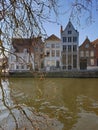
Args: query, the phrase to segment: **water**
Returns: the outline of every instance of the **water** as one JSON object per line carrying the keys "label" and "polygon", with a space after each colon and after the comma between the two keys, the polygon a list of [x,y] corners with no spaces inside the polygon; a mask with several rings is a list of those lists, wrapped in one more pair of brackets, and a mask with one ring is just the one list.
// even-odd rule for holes
{"label": "water", "polygon": [[[57,121],[58,130],[98,130],[98,80],[97,78],[83,79],[85,78],[80,79],[76,78],[49,78],[43,80],[30,78],[13,78],[8,80],[9,85],[9,89],[7,89],[8,93],[10,90],[10,98],[6,98],[11,101],[9,106],[19,104],[24,105],[26,106],[25,110],[28,107],[34,109],[37,113],[41,113],[45,115],[45,118],[47,115],[49,119],[52,119]],[[44,130],[52,130],[52,128],[49,129],[47,128]],[[14,113],[16,112],[17,114],[16,110]]]}

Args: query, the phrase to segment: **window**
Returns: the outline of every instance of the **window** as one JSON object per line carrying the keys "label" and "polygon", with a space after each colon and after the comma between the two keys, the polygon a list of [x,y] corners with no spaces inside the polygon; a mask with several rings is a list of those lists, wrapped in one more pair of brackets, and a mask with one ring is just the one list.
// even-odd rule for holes
{"label": "window", "polygon": [[63,65],[66,65],[66,55],[62,55],[62,61]]}
{"label": "window", "polygon": [[60,55],[60,51],[58,50],[56,50],[56,56],[59,57]]}
{"label": "window", "polygon": [[56,48],[60,48],[60,44],[56,44]]}
{"label": "window", "polygon": [[22,65],[21,68],[24,69],[24,65]]}
{"label": "window", "polygon": [[84,51],[80,51],[80,57],[84,57]]}
{"label": "window", "polygon": [[86,57],[89,57],[89,51],[86,51]]}
{"label": "window", "polygon": [[51,60],[47,61],[47,66],[50,66],[51,65],[51,61],[49,61]]}
{"label": "window", "polygon": [[71,27],[70,23],[69,25],[69,29]]}
{"label": "window", "polygon": [[63,42],[67,42],[67,38],[65,37],[63,37]]}
{"label": "window", "polygon": [[49,57],[50,55],[50,51],[47,50],[46,52],[46,56]]}
{"label": "window", "polygon": [[68,70],[71,70],[72,68],[72,66],[70,65],[68,65]]}
{"label": "window", "polygon": [[69,29],[68,34],[72,34],[72,31],[70,30]]}
{"label": "window", "polygon": [[20,66],[16,65],[16,69],[19,69],[19,67]]}
{"label": "window", "polygon": [[94,65],[94,59],[91,59],[91,65]]}
{"label": "window", "polygon": [[50,63],[51,66],[55,66],[55,61],[54,60],[50,61],[51,65]]}
{"label": "window", "polygon": [[63,45],[63,51],[66,51],[66,45]]}
{"label": "window", "polygon": [[71,52],[71,45],[68,45],[68,52]]}
{"label": "window", "polygon": [[68,36],[68,42],[71,42],[72,41],[70,36],[69,38]]}
{"label": "window", "polygon": [[85,48],[88,48],[89,46],[89,44],[87,44],[86,43]]}
{"label": "window", "polygon": [[68,63],[70,66],[71,62],[71,55],[68,55]]}
{"label": "window", "polygon": [[73,68],[77,68],[77,55],[73,55]]}
{"label": "window", "polygon": [[73,42],[77,42],[77,37],[73,37]]}
{"label": "window", "polygon": [[56,67],[59,68],[60,66],[60,61],[56,61]]}
{"label": "window", "polygon": [[74,52],[77,51],[77,45],[73,45],[73,50]]}
{"label": "window", "polygon": [[50,48],[50,44],[46,44],[46,48]]}
{"label": "window", "polygon": [[91,57],[95,56],[94,55],[94,51],[91,51],[90,54]]}
{"label": "window", "polygon": [[55,44],[51,44],[51,48],[55,48]]}
{"label": "window", "polygon": [[11,64],[11,68],[9,69],[14,70],[14,64]]}
{"label": "window", "polygon": [[52,50],[52,57],[55,57],[55,50]]}

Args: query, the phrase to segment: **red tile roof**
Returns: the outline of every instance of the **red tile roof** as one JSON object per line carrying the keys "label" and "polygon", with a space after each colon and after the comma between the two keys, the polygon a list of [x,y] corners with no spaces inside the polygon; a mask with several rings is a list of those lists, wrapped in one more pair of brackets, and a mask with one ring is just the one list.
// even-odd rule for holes
{"label": "red tile roof", "polygon": [[16,52],[23,52],[24,48],[25,49],[29,50],[30,49],[32,44],[32,40],[31,39],[27,39],[23,38],[25,39],[17,38],[13,38],[12,40],[12,44],[15,49]]}
{"label": "red tile roof", "polygon": [[27,49],[29,53],[30,50],[30,52],[34,52],[34,48],[37,46],[42,47],[44,46],[40,43],[43,43],[41,39],[41,37],[33,37],[32,39],[28,38],[30,39],[22,38],[24,39],[20,38],[13,38],[12,40],[12,44],[16,51],[17,52],[23,52],[24,49]]}
{"label": "red tile roof", "polygon": [[92,44],[94,45],[98,45],[98,39],[97,39],[93,41]]}
{"label": "red tile roof", "polygon": [[46,41],[61,41],[60,38],[59,38],[55,35],[53,34],[47,38]]}

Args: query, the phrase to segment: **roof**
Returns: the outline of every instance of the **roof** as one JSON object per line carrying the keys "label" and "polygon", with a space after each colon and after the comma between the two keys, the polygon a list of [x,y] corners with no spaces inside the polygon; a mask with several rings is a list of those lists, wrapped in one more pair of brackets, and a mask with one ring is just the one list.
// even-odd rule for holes
{"label": "roof", "polygon": [[24,39],[20,38],[13,38],[12,40],[12,44],[31,44],[32,43],[32,39],[30,39],[22,38]]}
{"label": "roof", "polygon": [[97,45],[98,43],[98,39],[94,40],[92,43],[93,45]]}
{"label": "roof", "polygon": [[59,38],[55,35],[53,34],[47,38],[46,41],[61,41],[60,38]]}
{"label": "roof", "polygon": [[66,30],[74,30],[75,33],[79,33],[74,27],[71,21],[69,19],[69,21],[66,26],[64,30],[63,31],[63,27],[61,27],[61,33],[66,32]]}
{"label": "roof", "polygon": [[81,43],[80,47],[83,46],[88,43],[91,43],[88,37],[86,37],[86,38],[82,44]]}
{"label": "roof", "polygon": [[94,47],[93,45],[87,36],[83,43],[79,46],[80,49],[84,49],[84,47],[88,44],[89,44],[89,47],[85,48],[86,49],[93,48],[94,50]]}
{"label": "roof", "polygon": [[12,40],[12,44],[15,50],[15,52],[23,52],[24,48],[25,49],[29,50],[27,51],[30,52],[28,51],[33,52],[35,47],[37,46],[41,48],[43,48],[43,43],[41,37],[32,37],[34,38],[29,39],[31,38],[26,39],[26,38],[21,39],[23,38],[13,38]]}
{"label": "roof", "polygon": [[19,38],[13,38],[12,40],[12,44],[15,50],[15,52],[23,52],[24,49],[28,49],[28,51],[31,46],[32,44],[32,39],[28,39],[24,38],[25,39]]}

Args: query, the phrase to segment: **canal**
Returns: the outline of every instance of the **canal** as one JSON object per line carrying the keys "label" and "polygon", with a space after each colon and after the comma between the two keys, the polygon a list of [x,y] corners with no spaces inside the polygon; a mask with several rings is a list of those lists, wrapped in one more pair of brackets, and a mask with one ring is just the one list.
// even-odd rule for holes
{"label": "canal", "polygon": [[[37,130],[37,122],[40,124],[38,130],[98,130],[98,79],[96,78],[48,78],[41,80],[37,78],[12,78],[8,79],[1,79],[0,102],[0,128],[2,128],[6,121],[8,125],[6,125],[4,130],[12,130],[14,127],[13,122],[14,122],[16,129],[21,128],[21,130],[26,128],[29,130],[33,130],[33,129]],[[23,122],[24,116],[18,121],[17,121],[19,117],[18,117],[21,112],[20,113],[16,110],[21,110],[24,114],[27,119],[33,122],[32,128],[26,127],[28,126],[23,127]],[[35,119],[30,119],[35,115],[29,114],[31,110],[35,112],[37,116],[34,118],[36,118],[36,128],[35,127],[34,121]],[[40,123],[43,119],[43,125],[46,122],[50,121],[51,126],[47,125],[42,128]],[[36,117],[38,116],[41,117],[43,114],[43,118],[39,119]],[[31,115],[33,116],[29,119],[28,117],[32,116]]]}

